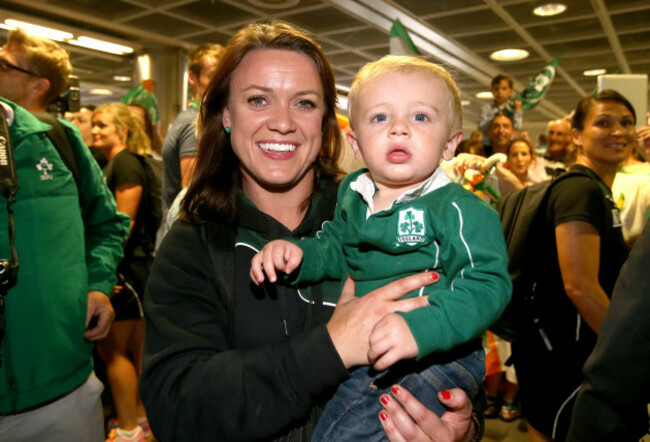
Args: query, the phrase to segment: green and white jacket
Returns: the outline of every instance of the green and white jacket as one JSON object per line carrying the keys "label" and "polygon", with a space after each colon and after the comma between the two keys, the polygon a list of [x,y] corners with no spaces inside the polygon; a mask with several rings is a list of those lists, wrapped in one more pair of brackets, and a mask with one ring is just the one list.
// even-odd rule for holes
{"label": "green and white jacket", "polygon": [[388,209],[372,214],[372,198],[377,188],[365,169],[349,174],[340,186],[333,221],[324,223],[316,238],[304,238],[296,242],[305,253],[296,283],[350,275],[355,282],[356,295],[360,296],[401,277],[424,271],[437,271],[440,275],[440,281],[407,296],[428,296],[429,305],[403,314],[418,345],[418,359],[437,351],[445,351],[479,336],[498,318],[510,299],[512,287],[507,268],[508,258],[497,212],[475,195],[449,179],[439,167],[430,178],[418,188],[404,194]]}
{"label": "green and white jacket", "polygon": [[[49,402],[65,394],[85,382],[93,368],[91,343],[84,339],[88,290],[98,290],[109,295],[115,282],[116,267],[122,257],[122,246],[128,234],[129,218],[118,212],[114,199],[106,187],[101,170],[82,141],[77,129],[70,124],[63,122],[77,161],[80,184],[79,190],[71,172],[64,164],[46,134],[50,127],[19,106],[1,99],[0,103],[13,116],[10,131],[19,185],[13,206],[15,225],[15,245],[19,259],[18,282],[6,295],[5,334],[0,347],[0,414],[23,410]],[[7,210],[0,209],[0,256],[9,258]],[[0,195],[0,206],[5,207],[6,199]]]}

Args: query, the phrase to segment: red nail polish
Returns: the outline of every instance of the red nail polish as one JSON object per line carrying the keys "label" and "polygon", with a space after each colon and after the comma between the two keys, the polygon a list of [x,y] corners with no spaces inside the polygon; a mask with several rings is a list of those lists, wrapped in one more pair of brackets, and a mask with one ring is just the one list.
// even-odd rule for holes
{"label": "red nail polish", "polygon": [[381,396],[380,400],[384,405],[388,404],[389,400],[387,396],[383,395],[384,396]]}
{"label": "red nail polish", "polygon": [[440,277],[438,273],[434,272],[432,274],[431,272],[430,278],[434,281],[438,281]]}
{"label": "red nail polish", "polygon": [[400,389],[396,386],[392,386],[394,387],[391,387],[391,391],[394,395],[398,395],[400,393]]}
{"label": "red nail polish", "polygon": [[381,411],[380,414],[380,418],[384,421],[386,421],[388,417],[386,412],[385,411]]}
{"label": "red nail polish", "polygon": [[447,400],[451,398],[451,394],[447,391],[442,391],[441,394],[443,399]]}

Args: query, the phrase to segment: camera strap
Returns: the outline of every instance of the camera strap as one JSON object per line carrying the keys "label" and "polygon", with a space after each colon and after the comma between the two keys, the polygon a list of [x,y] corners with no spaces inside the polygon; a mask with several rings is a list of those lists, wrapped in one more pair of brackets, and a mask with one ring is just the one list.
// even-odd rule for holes
{"label": "camera strap", "polygon": [[18,188],[18,182],[13,154],[9,128],[7,122],[7,111],[1,103],[0,105],[0,193],[7,199],[8,226],[9,242],[11,257],[10,259],[0,259],[0,344],[4,336],[5,326],[4,306],[5,308],[5,297],[10,289],[17,283],[18,259],[15,247],[15,229],[12,205]]}

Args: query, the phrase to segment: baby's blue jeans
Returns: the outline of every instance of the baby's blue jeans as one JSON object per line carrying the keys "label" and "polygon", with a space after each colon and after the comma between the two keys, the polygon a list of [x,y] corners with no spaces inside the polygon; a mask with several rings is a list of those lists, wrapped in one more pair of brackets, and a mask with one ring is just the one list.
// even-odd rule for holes
{"label": "baby's blue jeans", "polygon": [[[485,373],[485,354],[480,344],[471,346],[472,350],[455,359],[449,359],[450,355],[458,355],[459,348],[443,354],[431,355],[418,362],[410,361],[403,361],[382,372],[377,372],[367,366],[356,368],[349,379],[339,386],[334,396],[328,403],[314,431],[312,442],[331,441],[339,442],[344,441],[383,441],[387,439],[378,416],[383,408],[379,399],[382,394],[389,393],[392,386],[398,384],[406,389],[428,408],[440,416],[447,410],[438,400],[438,392],[458,387],[464,390],[472,401],[481,395],[482,385]],[[466,343],[463,348],[468,348]]]}

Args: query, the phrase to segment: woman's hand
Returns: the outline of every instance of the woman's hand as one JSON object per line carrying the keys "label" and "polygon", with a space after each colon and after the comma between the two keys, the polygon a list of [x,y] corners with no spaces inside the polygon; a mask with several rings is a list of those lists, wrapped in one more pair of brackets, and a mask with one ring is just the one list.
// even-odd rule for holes
{"label": "woman's hand", "polygon": [[437,397],[449,410],[440,417],[428,409],[403,387],[396,385],[391,388],[392,396],[382,395],[380,400],[385,410],[379,413],[379,417],[388,438],[392,442],[417,441],[434,441],[438,442],[457,441],[470,441],[477,429],[473,426],[472,413],[472,405],[466,394],[459,388],[440,392]]}
{"label": "woman's hand", "polygon": [[405,312],[428,305],[428,300],[425,296],[398,300],[410,292],[438,281],[440,275],[430,272],[408,276],[392,282],[365,295],[358,298],[354,296],[354,281],[348,277],[344,285],[342,293],[332,317],[327,324],[327,328],[334,345],[346,368],[361,365],[368,365],[369,336],[376,323],[387,314],[397,311]]}

